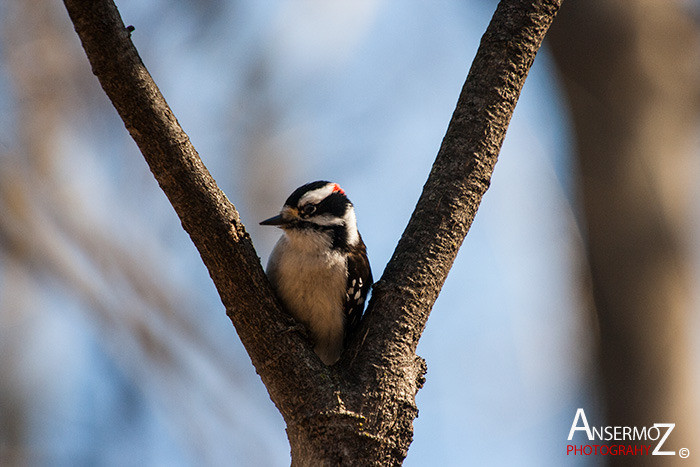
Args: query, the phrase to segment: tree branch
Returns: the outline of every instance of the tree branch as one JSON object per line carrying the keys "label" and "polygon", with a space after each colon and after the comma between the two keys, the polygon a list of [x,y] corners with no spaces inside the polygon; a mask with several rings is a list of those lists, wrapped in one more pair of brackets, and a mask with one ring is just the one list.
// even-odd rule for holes
{"label": "tree branch", "polygon": [[284,332],[290,327],[290,318],[281,309],[275,299],[253,246],[236,210],[212,178],[139,57],[116,7],[111,0],[64,0],[65,5],[91,64],[93,72],[124,122],[127,129],[139,147],[151,170],[199,252],[215,284],[229,316],[272,398],[284,415],[294,411],[292,407],[280,407],[280,404],[303,403],[298,397],[287,397],[294,394],[321,395],[312,375],[327,369],[312,353],[307,342],[294,332]]}
{"label": "tree branch", "polygon": [[364,325],[363,339],[371,344],[357,350],[363,358],[376,364],[376,360],[388,356],[406,356],[414,353],[432,307],[475,216],[483,195],[489,187],[491,177],[509,123],[526,77],[544,37],[563,0],[502,0],[499,5],[482,39],[435,162],[413,214],[382,277],[375,286]]}

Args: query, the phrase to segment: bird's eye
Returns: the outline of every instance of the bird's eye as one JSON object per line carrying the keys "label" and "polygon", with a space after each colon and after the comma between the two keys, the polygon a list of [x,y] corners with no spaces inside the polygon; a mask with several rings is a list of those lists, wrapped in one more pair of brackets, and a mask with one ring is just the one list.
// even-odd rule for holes
{"label": "bird's eye", "polygon": [[312,214],[316,211],[316,206],[311,204],[308,204],[301,208],[301,210],[303,215],[308,216]]}

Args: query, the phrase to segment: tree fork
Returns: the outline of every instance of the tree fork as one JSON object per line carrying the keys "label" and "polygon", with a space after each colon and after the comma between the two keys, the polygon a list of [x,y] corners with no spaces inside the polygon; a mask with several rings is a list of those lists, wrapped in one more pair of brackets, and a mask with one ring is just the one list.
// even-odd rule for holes
{"label": "tree fork", "polygon": [[435,162],[415,210],[390,262],[376,286],[359,332],[339,362],[329,369],[323,365],[303,338],[288,330],[293,323],[280,307],[265,276],[256,253],[237,212],[210,175],[143,64],[130,38],[133,28],[125,26],[112,0],[63,0],[94,72],[197,248],[217,288],[227,312],[270,395],[286,421],[294,465],[326,465],[351,464],[400,465],[412,440],[413,422],[418,413],[414,397],[424,382],[425,362],[414,353],[429,314],[486,191],[515,105],[530,67],[562,0],[501,0],[481,42]]}

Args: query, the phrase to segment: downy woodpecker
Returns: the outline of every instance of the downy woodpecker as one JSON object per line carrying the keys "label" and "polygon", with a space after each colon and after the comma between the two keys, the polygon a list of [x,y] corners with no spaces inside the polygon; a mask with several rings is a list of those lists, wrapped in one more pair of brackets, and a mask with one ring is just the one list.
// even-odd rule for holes
{"label": "downy woodpecker", "polygon": [[315,352],[326,365],[332,365],[339,359],[346,340],[357,327],[363,312],[366,298],[372,283],[372,276],[365,245],[357,229],[354,207],[338,184],[325,181],[316,181],[297,188],[286,201],[279,215],[261,222],[260,224],[277,226],[284,231],[272,252],[266,270],[269,279],[282,303],[294,318],[306,326],[313,341]]}

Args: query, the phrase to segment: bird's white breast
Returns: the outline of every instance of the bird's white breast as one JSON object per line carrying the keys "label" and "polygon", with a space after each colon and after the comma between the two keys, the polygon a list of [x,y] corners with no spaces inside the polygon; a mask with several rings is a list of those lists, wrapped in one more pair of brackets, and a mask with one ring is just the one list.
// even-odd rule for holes
{"label": "bird's white breast", "polygon": [[336,362],[342,350],[344,334],[344,304],[347,281],[347,271],[346,258],[339,252],[330,249],[330,240],[327,235],[316,231],[301,231],[291,230],[284,233],[275,246],[268,263],[267,274],[279,297],[292,315],[299,321],[306,325],[315,343],[315,350],[324,363],[329,365]]}

